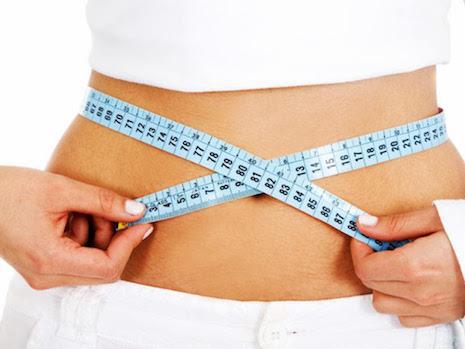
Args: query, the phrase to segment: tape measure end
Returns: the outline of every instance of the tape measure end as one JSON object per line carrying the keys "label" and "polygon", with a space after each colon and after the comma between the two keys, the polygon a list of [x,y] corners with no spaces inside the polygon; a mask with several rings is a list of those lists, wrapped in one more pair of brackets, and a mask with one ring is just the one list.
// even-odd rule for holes
{"label": "tape measure end", "polygon": [[125,229],[129,226],[128,223],[120,222],[118,222],[116,230],[118,231],[121,230]]}

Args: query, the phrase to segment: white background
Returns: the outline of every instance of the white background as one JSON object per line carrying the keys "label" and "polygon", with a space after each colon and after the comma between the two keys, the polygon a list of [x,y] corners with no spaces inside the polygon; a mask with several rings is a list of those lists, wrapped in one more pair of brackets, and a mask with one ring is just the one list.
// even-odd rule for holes
{"label": "white background", "polygon": [[[89,74],[87,58],[91,43],[85,16],[85,1],[33,0],[0,1],[0,4],[0,139],[0,165],[16,165],[43,169],[54,147],[70,122],[77,112]],[[452,50],[451,64],[438,66],[438,103],[446,110],[449,134],[465,158],[465,151],[465,6],[462,0],[452,0],[450,15]],[[12,274],[11,268],[0,258],[0,313],[3,308],[8,281]],[[52,100],[49,93],[53,90],[59,99]]]}

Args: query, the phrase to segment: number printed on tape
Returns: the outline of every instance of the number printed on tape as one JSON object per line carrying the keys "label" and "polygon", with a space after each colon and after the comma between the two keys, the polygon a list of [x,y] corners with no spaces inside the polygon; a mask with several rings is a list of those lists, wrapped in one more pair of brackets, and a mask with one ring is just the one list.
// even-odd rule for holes
{"label": "number printed on tape", "polygon": [[117,230],[139,223],[154,222],[185,214],[214,205],[263,193],[271,196],[303,212],[368,245],[377,251],[396,248],[404,245],[411,240],[387,242],[372,239],[361,233],[356,226],[357,217],[365,212],[315,184],[314,180],[339,174],[377,164],[426,150],[441,144],[447,140],[447,135],[443,109],[430,117],[400,126],[344,140],[270,160],[266,160],[208,134],[133,105],[88,87],[80,114],[91,121],[212,170],[214,174],[194,179],[137,199],[148,207],[144,217],[136,222],[118,224]]}

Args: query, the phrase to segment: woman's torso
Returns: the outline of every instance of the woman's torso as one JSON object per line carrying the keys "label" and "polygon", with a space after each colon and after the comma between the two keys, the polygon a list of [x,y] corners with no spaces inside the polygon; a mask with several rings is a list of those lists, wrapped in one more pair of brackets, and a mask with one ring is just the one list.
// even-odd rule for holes
{"label": "woman's torso", "polygon": [[[134,282],[214,297],[248,300],[320,299],[342,297],[371,292],[357,278],[353,270],[349,247],[350,238],[327,225],[270,197],[262,195],[227,203],[156,223],[155,233],[135,250],[121,278]],[[420,119],[437,113],[435,67],[431,66],[412,72],[344,83],[285,88],[203,93],[182,93],[118,80],[93,72],[89,85],[104,92],[201,130],[267,159]],[[91,183],[107,187],[131,197],[138,197],[211,172],[206,169],[99,126],[81,117],[77,117],[61,140],[48,166],[49,170]],[[449,140],[437,148],[368,168],[316,181],[318,184],[372,214],[388,214],[431,205],[432,199],[464,197],[465,193],[465,165]]]}

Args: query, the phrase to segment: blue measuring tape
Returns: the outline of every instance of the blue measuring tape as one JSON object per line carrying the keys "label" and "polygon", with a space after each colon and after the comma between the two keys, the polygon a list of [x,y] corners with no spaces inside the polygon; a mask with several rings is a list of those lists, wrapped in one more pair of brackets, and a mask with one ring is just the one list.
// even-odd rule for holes
{"label": "blue measuring tape", "polygon": [[386,242],[370,238],[359,231],[356,225],[357,217],[365,212],[313,183],[317,179],[335,175],[374,165],[435,147],[448,140],[443,110],[431,117],[396,127],[360,136],[270,160],[265,160],[246,151],[205,133],[88,87],[80,114],[91,121],[212,170],[214,173],[135,199],[148,207],[143,219],[130,223],[119,223],[117,230],[130,225],[157,221],[186,214],[197,210],[237,199],[264,193],[300,210],[307,214],[368,245],[376,251],[392,249],[405,245],[409,240]]}

